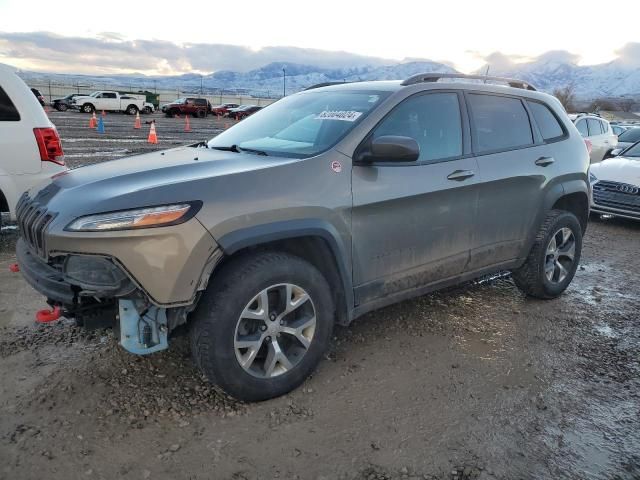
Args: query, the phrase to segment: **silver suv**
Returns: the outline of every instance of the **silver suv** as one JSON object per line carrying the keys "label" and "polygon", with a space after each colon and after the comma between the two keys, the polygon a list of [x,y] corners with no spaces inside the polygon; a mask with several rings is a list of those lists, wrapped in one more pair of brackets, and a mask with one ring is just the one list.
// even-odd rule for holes
{"label": "silver suv", "polygon": [[24,194],[17,209],[21,234],[17,247],[19,266],[28,283],[46,296],[53,310],[40,312],[41,321],[55,320],[61,313],[88,327],[116,326],[122,347],[139,355],[166,349],[172,332],[183,323],[190,328],[194,360],[212,381],[237,398],[253,402],[281,395],[300,385],[316,366],[328,345],[334,323],[345,325],[371,310],[497,271],[512,270],[515,283],[529,296],[550,300],[568,288],[578,264],[589,211],[588,154],[584,141],[557,100],[523,82],[487,77],[465,77],[461,83],[451,75],[424,74],[401,81],[349,83],[312,88],[279,101],[205,143],[108,162],[58,175],[44,188]]}

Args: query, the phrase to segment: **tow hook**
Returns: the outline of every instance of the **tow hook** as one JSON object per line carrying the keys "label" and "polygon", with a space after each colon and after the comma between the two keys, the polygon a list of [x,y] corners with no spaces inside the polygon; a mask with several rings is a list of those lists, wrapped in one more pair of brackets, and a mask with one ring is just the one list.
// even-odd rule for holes
{"label": "tow hook", "polygon": [[13,273],[18,273],[20,270],[18,263],[14,263],[9,266],[9,270]]}
{"label": "tow hook", "polygon": [[56,305],[51,310],[45,309],[36,312],[36,322],[41,324],[45,324],[50,323],[56,321],[61,317],[62,311],[60,306]]}

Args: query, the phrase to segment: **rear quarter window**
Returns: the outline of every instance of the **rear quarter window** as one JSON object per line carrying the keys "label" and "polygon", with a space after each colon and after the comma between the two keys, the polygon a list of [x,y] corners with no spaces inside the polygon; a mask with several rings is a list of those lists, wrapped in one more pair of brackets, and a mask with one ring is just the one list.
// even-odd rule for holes
{"label": "rear quarter window", "polygon": [[533,101],[529,101],[527,102],[536,123],[544,140],[547,141],[553,140],[561,138],[565,135],[565,132],[559,121],[555,115],[550,109],[549,107],[541,103]]}
{"label": "rear quarter window", "polygon": [[14,104],[6,93],[4,89],[0,86],[0,121],[20,121],[20,115],[17,109]]}
{"label": "rear quarter window", "polygon": [[468,94],[468,100],[472,122],[472,132],[477,153],[485,153],[519,148],[533,144],[533,137],[528,114],[521,100],[516,98],[482,94]]}

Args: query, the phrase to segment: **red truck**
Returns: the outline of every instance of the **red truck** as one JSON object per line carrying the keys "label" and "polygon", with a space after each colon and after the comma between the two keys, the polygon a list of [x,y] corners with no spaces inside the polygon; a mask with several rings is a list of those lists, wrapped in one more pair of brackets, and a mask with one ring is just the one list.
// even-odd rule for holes
{"label": "red truck", "polygon": [[203,98],[189,97],[184,97],[162,106],[162,112],[166,114],[167,116],[172,117],[176,115],[191,115],[195,117],[202,118],[206,117],[211,111],[211,106],[208,100]]}

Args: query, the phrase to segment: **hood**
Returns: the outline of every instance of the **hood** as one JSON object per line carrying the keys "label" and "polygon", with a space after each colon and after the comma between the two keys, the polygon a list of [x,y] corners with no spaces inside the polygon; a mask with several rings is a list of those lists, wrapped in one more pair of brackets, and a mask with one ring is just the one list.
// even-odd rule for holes
{"label": "hood", "polygon": [[[45,190],[49,193],[42,199],[51,211],[59,213],[62,221],[80,215],[186,201],[200,200],[204,192],[210,193],[218,182],[223,182],[232,176],[297,161],[289,158],[260,156],[251,154],[227,152],[205,148],[181,147],[174,149],[133,156],[67,171],[53,177],[51,184]],[[36,192],[29,192],[33,197]]]}
{"label": "hood", "polygon": [[626,157],[614,157],[595,164],[591,165],[590,170],[599,180],[603,180],[630,184],[640,186],[640,158]]}

